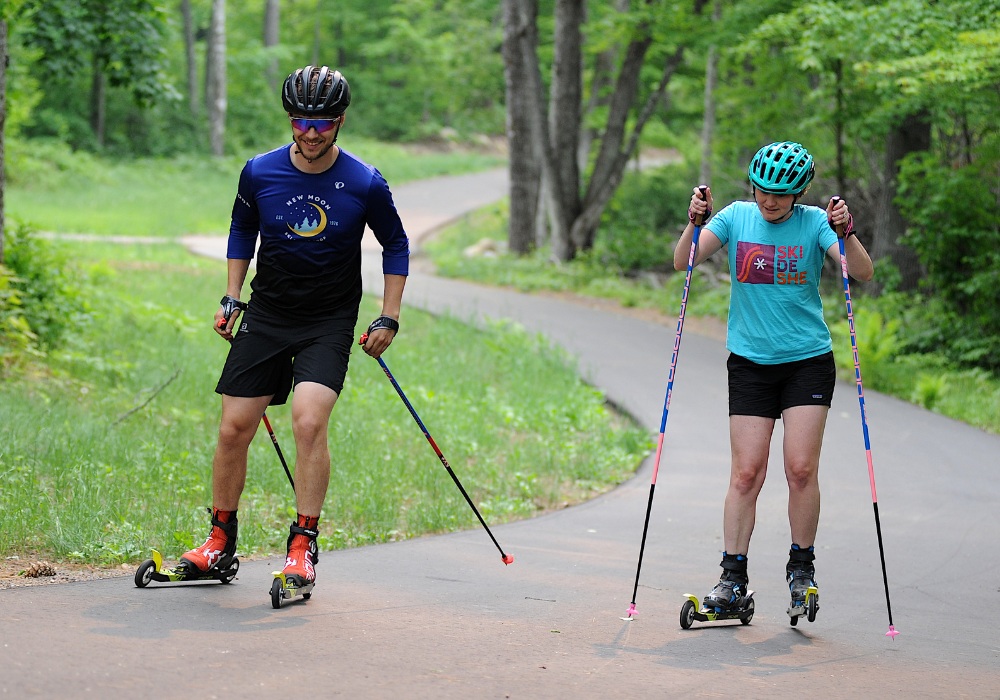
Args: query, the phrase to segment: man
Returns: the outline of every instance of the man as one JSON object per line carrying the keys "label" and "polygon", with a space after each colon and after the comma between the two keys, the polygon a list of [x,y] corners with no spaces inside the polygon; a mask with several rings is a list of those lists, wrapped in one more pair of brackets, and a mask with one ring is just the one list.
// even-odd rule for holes
{"label": "man", "polygon": [[[287,76],[281,97],[292,127],[293,143],[250,159],[241,173],[229,238],[227,291],[215,319],[217,333],[233,343],[216,390],[222,397],[222,417],[213,466],[212,530],[205,544],[184,554],[178,567],[194,574],[228,567],[236,552],[238,502],[245,484],[248,448],[267,405],[283,405],[293,384],[292,419],[296,448],[296,481],[297,521],[291,524],[284,572],[289,587],[301,588],[315,583],[318,523],[330,476],[327,430],[330,414],[344,384],[362,292],[360,243],[367,223],[383,247],[384,297],[382,315],[371,324],[364,350],[378,358],[395,338],[408,265],[408,241],[386,183],[377,170],[335,144],[351,99],[348,83],[339,71],[308,66]],[[261,241],[249,306],[239,301],[259,232]]]}

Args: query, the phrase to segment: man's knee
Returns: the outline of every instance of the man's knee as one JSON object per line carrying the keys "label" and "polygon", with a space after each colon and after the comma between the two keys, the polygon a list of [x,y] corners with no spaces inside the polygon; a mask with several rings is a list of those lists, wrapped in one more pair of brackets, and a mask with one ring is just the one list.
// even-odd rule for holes
{"label": "man's knee", "polygon": [[321,438],[325,438],[326,434],[328,419],[322,412],[304,411],[293,417],[293,429],[297,440],[313,441]]}
{"label": "man's knee", "polygon": [[256,432],[258,422],[249,420],[245,418],[236,416],[224,416],[220,423],[219,434],[219,442],[229,447],[237,447],[243,445],[248,445],[253,438]]}

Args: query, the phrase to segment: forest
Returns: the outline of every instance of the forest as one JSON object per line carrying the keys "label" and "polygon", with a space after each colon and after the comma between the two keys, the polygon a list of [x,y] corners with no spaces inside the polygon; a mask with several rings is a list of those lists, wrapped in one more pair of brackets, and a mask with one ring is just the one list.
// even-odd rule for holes
{"label": "forest", "polygon": [[[996,373],[1000,364],[1000,4],[994,0],[830,0],[815,2],[796,0],[368,0],[174,0],[7,0],[4,4],[6,176],[11,188],[36,186],[52,173],[84,171],[94,163],[167,162],[190,154],[240,159],[282,143],[286,128],[276,95],[283,76],[303,63],[330,64],[348,76],[354,93],[350,130],[361,138],[439,148],[506,146],[512,178],[510,202],[501,215],[511,267],[536,259],[541,274],[589,265],[624,280],[668,278],[670,251],[685,218],[685,201],[694,183],[711,184],[719,205],[748,196],[747,162],[760,145],[775,140],[801,141],[816,157],[818,177],[803,202],[822,205],[834,193],[846,198],[856,216],[858,233],[876,261],[876,280],[858,287],[891,332],[894,354],[931,357],[942,366]],[[638,171],[644,153],[661,157],[661,167]]]}

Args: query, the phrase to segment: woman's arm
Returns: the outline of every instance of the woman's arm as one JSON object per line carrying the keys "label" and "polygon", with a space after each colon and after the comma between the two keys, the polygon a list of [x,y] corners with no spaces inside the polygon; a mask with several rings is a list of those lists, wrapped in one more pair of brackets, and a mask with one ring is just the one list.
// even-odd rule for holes
{"label": "woman's arm", "polygon": [[[866,282],[871,280],[874,275],[873,263],[866,250],[857,237],[850,232],[853,222],[846,203],[841,197],[835,197],[830,200],[827,209],[827,219],[835,231],[837,226],[846,227],[845,252],[849,275],[860,281]],[[839,263],[840,259],[839,244],[833,244],[827,250],[827,255]]]}
{"label": "woman's arm", "polygon": [[[690,220],[674,249],[674,267],[676,271],[686,270],[690,253],[690,249],[694,231],[694,223]],[[716,235],[707,229],[703,228],[700,235],[698,248],[694,263],[695,267],[720,249],[722,244]],[[712,198],[710,189],[705,187],[705,199],[702,199],[701,189],[695,187],[689,210],[689,219],[698,216],[703,216],[711,210]]]}
{"label": "woman's arm", "polygon": [[[850,235],[845,241],[845,251],[849,276],[863,282],[872,281],[874,274],[873,263],[865,248],[858,239],[856,235]],[[834,244],[828,248],[827,255],[837,262],[839,267],[840,259],[839,244]]]}

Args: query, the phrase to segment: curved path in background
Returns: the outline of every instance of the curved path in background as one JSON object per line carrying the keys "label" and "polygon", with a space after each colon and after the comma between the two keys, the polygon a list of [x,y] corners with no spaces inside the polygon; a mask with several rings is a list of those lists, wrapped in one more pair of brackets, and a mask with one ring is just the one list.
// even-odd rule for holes
{"label": "curved path in background", "polygon": [[[649,461],[632,481],[593,501],[545,516],[497,527],[495,533],[516,563],[506,568],[481,529],[324,554],[314,599],[272,611],[266,591],[280,559],[245,563],[234,585],[153,586],[140,591],[125,578],[0,591],[0,696],[178,697],[605,698],[619,697],[864,698],[1000,698],[1000,438],[886,396],[870,394],[868,404],[895,621],[901,634],[894,642],[883,636],[887,626],[855,387],[839,383],[826,432],[821,477],[824,498],[817,565],[823,606],[816,623],[789,627],[783,569],[789,540],[780,455],[761,494],[750,567],[758,613],[750,627],[698,625],[683,632],[676,622],[684,591],[704,595],[718,575],[722,510],[729,468],[724,345],[689,331],[684,338],[638,603],[640,618],[628,624],[620,619],[628,607],[648,489]],[[414,273],[407,284],[407,304],[468,319],[510,318],[545,334],[579,357],[583,374],[652,431],[658,426],[674,329],[584,306]],[[456,215],[503,195],[503,173],[446,178],[395,188],[401,214],[414,237]],[[365,256],[366,286],[381,291],[378,254]],[[221,241],[194,241],[203,253],[225,255]],[[421,229],[407,209],[413,202],[425,218]],[[773,446],[780,453],[780,422]]]}

